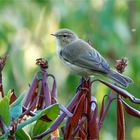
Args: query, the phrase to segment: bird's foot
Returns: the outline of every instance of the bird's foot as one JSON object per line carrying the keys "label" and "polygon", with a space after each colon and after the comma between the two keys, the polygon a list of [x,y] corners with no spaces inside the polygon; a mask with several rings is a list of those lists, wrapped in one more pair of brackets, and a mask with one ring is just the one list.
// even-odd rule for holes
{"label": "bird's foot", "polygon": [[85,90],[88,92],[89,91],[88,87],[87,89],[85,85],[87,85],[90,79],[91,78],[86,78],[82,77],[80,80],[79,84],[76,89],[76,94],[78,91]]}

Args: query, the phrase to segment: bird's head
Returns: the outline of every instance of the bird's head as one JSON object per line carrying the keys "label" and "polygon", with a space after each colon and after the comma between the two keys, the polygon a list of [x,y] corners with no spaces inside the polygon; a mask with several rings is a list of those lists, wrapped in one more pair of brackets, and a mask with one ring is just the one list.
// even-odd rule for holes
{"label": "bird's head", "polygon": [[57,45],[62,48],[71,43],[77,39],[78,39],[78,36],[72,31],[68,29],[62,29],[58,30],[55,34],[50,34],[54,36],[55,36],[57,41]]}

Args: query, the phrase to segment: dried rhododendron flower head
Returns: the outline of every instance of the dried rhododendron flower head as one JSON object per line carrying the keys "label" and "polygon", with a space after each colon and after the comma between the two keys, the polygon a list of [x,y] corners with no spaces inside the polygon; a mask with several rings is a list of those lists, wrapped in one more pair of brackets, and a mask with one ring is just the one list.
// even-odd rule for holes
{"label": "dried rhododendron flower head", "polygon": [[116,60],[116,65],[115,66],[116,70],[120,73],[123,73],[125,69],[128,64],[128,59],[127,58],[123,58],[119,60]]}
{"label": "dried rhododendron flower head", "polygon": [[42,58],[38,58],[40,59],[36,59],[36,64],[42,68],[48,68],[48,61]]}

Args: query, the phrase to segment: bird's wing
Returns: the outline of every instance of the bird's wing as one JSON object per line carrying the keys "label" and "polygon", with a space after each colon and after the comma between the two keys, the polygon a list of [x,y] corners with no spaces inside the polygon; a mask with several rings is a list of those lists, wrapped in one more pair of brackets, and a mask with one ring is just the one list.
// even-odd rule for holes
{"label": "bird's wing", "polygon": [[72,64],[85,68],[89,69],[93,71],[97,71],[105,73],[109,73],[108,72],[110,69],[109,65],[105,59],[92,47],[87,43],[79,39],[79,40],[74,41],[74,42],[69,45],[65,46],[60,53],[61,57],[66,61]]}

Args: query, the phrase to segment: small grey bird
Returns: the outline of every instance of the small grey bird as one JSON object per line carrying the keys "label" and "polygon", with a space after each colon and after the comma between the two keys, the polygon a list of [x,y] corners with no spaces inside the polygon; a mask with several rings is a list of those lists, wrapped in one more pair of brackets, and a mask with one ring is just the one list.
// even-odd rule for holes
{"label": "small grey bird", "polygon": [[114,81],[122,86],[126,87],[133,82],[130,78],[127,77],[122,75],[116,71],[112,70],[109,65],[107,61],[103,58],[97,50],[96,50],[88,43],[79,38],[74,32],[68,29],[60,29],[54,34],[50,34],[56,37],[57,45],[57,52],[59,57],[65,65],[69,67],[70,69],[83,77],[88,77],[94,75],[103,75],[108,77],[114,80]]}

